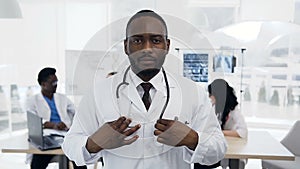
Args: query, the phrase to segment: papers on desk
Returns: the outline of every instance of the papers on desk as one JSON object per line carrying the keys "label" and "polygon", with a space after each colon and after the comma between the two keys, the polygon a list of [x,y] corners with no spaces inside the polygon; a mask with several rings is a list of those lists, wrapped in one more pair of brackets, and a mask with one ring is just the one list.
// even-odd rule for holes
{"label": "papers on desk", "polygon": [[52,135],[55,136],[64,137],[66,135],[67,131],[60,130],[50,129],[43,129],[43,135],[46,136]]}

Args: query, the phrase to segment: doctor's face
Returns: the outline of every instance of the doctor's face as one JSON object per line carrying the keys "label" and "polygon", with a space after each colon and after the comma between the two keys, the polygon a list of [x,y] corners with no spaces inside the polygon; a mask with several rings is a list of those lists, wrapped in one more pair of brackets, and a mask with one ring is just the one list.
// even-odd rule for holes
{"label": "doctor's face", "polygon": [[57,86],[57,84],[58,80],[56,75],[50,75],[47,80],[48,81],[42,82],[42,85],[41,86],[43,91],[48,93],[52,93],[52,94],[56,92]]}
{"label": "doctor's face", "polygon": [[132,70],[137,74],[138,73],[144,70],[153,69],[160,69],[164,62],[165,58],[168,53],[169,49],[170,41],[167,37],[166,33],[166,29],[164,25],[161,21],[156,18],[149,16],[142,16],[135,19],[129,24],[127,32],[127,37],[124,41],[124,49],[126,54],[128,55]]}

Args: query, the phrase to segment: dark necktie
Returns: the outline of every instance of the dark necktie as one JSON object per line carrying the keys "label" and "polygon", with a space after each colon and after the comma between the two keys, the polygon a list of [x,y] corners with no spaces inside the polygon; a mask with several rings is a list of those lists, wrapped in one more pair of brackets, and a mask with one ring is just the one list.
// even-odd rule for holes
{"label": "dark necktie", "polygon": [[149,92],[152,87],[152,84],[150,83],[141,83],[142,88],[144,89],[144,93],[142,97],[142,100],[147,110],[149,109],[151,102],[150,94]]}

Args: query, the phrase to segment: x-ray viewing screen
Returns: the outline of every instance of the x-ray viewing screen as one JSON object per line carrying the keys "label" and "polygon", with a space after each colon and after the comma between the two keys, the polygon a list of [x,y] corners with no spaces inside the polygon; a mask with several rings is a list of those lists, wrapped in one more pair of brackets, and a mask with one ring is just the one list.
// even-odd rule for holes
{"label": "x-ray viewing screen", "polygon": [[184,60],[183,67],[183,73],[184,77],[191,79],[196,82],[208,82],[208,54],[189,53],[185,53],[187,54],[183,54],[183,62]]}
{"label": "x-ray viewing screen", "polygon": [[236,65],[236,58],[233,56],[217,55],[215,57],[214,55],[213,64],[213,70],[214,72],[218,72],[233,73],[234,72],[234,68]]}

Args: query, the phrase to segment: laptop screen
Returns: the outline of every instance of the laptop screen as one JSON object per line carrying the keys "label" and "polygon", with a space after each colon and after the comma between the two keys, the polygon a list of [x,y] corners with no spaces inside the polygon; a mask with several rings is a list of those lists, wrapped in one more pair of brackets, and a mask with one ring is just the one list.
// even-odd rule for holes
{"label": "laptop screen", "polygon": [[28,133],[29,141],[32,142],[38,146],[44,147],[43,146],[43,131],[42,122],[42,118],[38,116],[33,112],[29,111],[27,111],[27,117]]}

